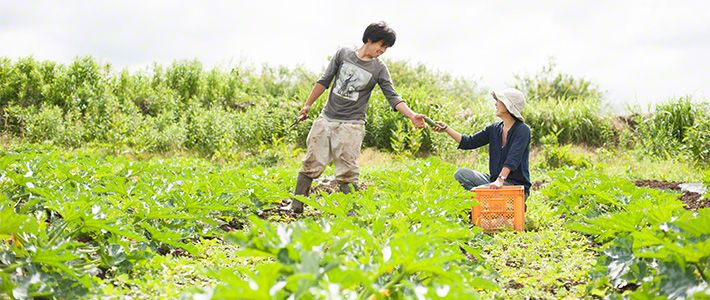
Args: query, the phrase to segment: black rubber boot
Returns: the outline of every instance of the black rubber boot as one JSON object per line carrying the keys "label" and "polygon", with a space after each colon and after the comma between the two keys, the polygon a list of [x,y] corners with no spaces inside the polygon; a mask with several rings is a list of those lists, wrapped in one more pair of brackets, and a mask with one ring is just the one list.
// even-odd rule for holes
{"label": "black rubber boot", "polygon": [[[296,187],[294,194],[299,195],[308,196],[313,179],[299,173],[297,179]],[[295,213],[303,213],[303,202],[293,199],[292,206],[292,211]]]}
{"label": "black rubber boot", "polygon": [[[358,187],[356,182],[353,183],[340,183],[339,186],[340,191],[344,194],[348,194],[351,193],[353,188],[354,188],[355,191],[358,191]],[[357,213],[357,205],[355,205],[352,209],[348,211],[346,215],[351,217],[359,215]],[[351,186],[350,186],[352,184],[352,189]]]}
{"label": "black rubber boot", "polygon": [[356,192],[358,189],[356,181],[355,183],[341,183],[340,182],[339,187],[340,191],[344,194],[348,194],[352,192],[352,190],[350,185],[352,184]]}

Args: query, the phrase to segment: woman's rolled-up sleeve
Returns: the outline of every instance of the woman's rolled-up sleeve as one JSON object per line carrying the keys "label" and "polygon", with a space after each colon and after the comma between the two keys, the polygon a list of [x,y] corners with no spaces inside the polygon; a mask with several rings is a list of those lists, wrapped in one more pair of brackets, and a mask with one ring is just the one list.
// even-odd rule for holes
{"label": "woman's rolled-up sleeve", "polygon": [[467,150],[475,149],[482,146],[487,145],[490,141],[490,126],[471,136],[463,135],[459,144],[458,149]]}

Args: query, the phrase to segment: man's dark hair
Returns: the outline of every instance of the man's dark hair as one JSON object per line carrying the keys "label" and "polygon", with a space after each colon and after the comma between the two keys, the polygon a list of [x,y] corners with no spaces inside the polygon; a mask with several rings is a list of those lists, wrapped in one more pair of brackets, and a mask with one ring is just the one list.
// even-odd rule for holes
{"label": "man's dark hair", "polygon": [[396,40],[396,35],[395,31],[391,28],[383,21],[379,22],[373,23],[368,26],[365,31],[362,39],[363,43],[367,43],[369,40],[373,42],[384,41],[384,46],[388,47],[392,47]]}

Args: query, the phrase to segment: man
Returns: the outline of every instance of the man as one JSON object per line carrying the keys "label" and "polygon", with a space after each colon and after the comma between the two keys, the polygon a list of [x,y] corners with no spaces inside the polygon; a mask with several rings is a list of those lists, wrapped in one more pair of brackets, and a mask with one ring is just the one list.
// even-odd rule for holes
{"label": "man", "polygon": [[[394,45],[396,38],[395,32],[384,22],[370,24],[365,30],[362,39],[363,45],[357,49],[342,48],[336,52],[322,77],[318,80],[299,114],[299,120],[306,119],[314,102],[330,85],[334,81],[327,102],[318,118],[314,121],[307,139],[307,153],[298,176],[295,191],[295,195],[308,195],[313,180],[321,175],[329,162],[333,161],[335,168],[335,175],[341,192],[350,193],[350,184],[357,188],[359,173],[357,160],[360,154],[361,146],[365,133],[365,122],[369,99],[374,86],[378,84],[392,108],[410,119],[415,128],[424,128],[424,116],[413,112],[396,92],[386,65],[378,59],[390,47]],[[303,203],[294,199],[291,210],[296,213],[303,213]]]}
{"label": "man", "polygon": [[495,91],[490,93],[495,101],[496,115],[501,121],[488,126],[481,131],[471,136],[462,135],[442,122],[437,122],[439,127],[431,127],[434,131],[445,132],[459,144],[458,148],[465,150],[475,149],[485,145],[489,145],[489,174],[464,168],[457,170],[454,177],[465,189],[469,190],[480,185],[487,185],[491,188],[499,188],[504,185],[522,185],[525,189],[525,198],[529,195],[531,183],[529,173],[529,155],[531,135],[530,128],[523,121],[522,112],[525,106],[525,96],[520,90],[509,88],[501,91]]}

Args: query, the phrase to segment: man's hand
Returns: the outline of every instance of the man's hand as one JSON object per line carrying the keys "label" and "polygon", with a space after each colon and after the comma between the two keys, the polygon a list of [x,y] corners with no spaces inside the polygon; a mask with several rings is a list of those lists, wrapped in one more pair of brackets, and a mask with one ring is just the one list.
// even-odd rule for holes
{"label": "man's hand", "polygon": [[415,128],[424,128],[425,124],[424,117],[424,115],[418,114],[415,113],[410,119],[413,124]]}
{"label": "man's hand", "polygon": [[302,121],[308,118],[309,110],[310,112],[311,106],[309,105],[305,105],[299,113],[299,115],[298,117],[300,121]]}

